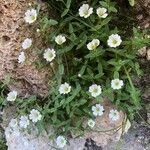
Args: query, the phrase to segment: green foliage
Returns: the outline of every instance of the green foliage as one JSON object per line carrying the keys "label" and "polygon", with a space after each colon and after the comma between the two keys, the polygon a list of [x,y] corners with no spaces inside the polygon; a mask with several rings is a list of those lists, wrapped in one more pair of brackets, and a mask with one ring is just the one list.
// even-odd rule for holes
{"label": "green foliage", "polygon": [[[136,59],[136,54],[138,49],[149,43],[149,39],[142,37],[144,37],[142,32],[134,27],[132,33],[124,32],[120,26],[117,26],[117,22],[119,25],[119,14],[117,14],[117,8],[116,3],[109,0],[102,1],[96,0],[87,0],[88,4],[94,8],[94,10],[98,7],[105,7],[108,11],[108,17],[101,19],[97,16],[95,12],[88,18],[81,18],[78,13],[78,9],[84,3],[79,0],[47,0],[53,9],[55,9],[57,13],[57,18],[50,18],[46,16],[40,19],[40,30],[47,42],[56,50],[57,56],[55,60],[56,65],[58,65],[58,69],[55,71],[55,75],[49,84],[50,88],[48,96],[42,98],[33,96],[27,99],[18,99],[16,102],[19,114],[24,114],[29,113],[30,110],[34,108],[38,109],[42,113],[43,119],[37,125],[40,131],[48,124],[52,125],[56,128],[58,133],[68,134],[68,132],[73,131],[83,130],[82,126],[83,118],[92,118],[91,108],[93,101],[100,102],[106,97],[120,109],[127,113],[129,117],[133,118],[136,111],[141,107],[140,100],[140,92],[134,85],[132,81],[133,77],[143,75],[139,65]],[[119,48],[112,48],[108,47],[107,42],[108,37],[112,34],[116,34],[116,33],[120,34],[123,41]],[[102,85],[102,95],[94,99],[88,92],[88,87],[94,83]],[[120,90],[113,90],[110,85],[112,79],[117,78],[124,80],[124,87]],[[71,92],[67,95],[60,95],[58,89],[63,82],[68,82],[72,87]],[[96,38],[99,39],[101,43],[97,49],[90,51],[87,48],[87,43]],[[64,34],[68,41],[62,45],[56,45],[54,37],[60,34]],[[42,67],[48,63],[41,61]],[[47,33],[49,30],[53,25],[53,31]]]}
{"label": "green foliage", "polygon": [[0,149],[3,150],[7,150],[7,147],[4,141],[0,139]]}

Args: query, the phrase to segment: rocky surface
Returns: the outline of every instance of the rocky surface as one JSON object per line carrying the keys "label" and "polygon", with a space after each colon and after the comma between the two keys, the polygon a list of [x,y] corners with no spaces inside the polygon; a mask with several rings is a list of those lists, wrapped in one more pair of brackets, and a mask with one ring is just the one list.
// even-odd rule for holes
{"label": "rocky surface", "polygon": [[137,21],[138,19],[139,24],[142,29],[147,28],[147,30],[150,26],[150,16],[149,18],[150,14],[150,10],[149,12],[150,8],[150,0],[137,0],[136,3],[135,7],[134,8],[134,12],[136,16]]}
{"label": "rocky surface", "polygon": [[134,122],[132,124],[132,128],[129,130],[128,134],[126,134],[121,138],[119,142],[113,143],[108,143],[110,144],[106,146],[102,149],[105,150],[117,150],[115,149],[120,150],[118,149],[123,150],[149,150],[150,148],[150,130],[146,124],[144,123],[136,124],[138,123]]}
{"label": "rocky surface", "polygon": [[[21,131],[17,129],[11,130],[9,125],[5,130],[6,139],[7,143],[6,143],[8,147],[8,150],[43,150],[54,150],[58,148],[56,144],[55,140],[50,140],[49,137],[50,136],[52,135],[54,131],[53,128],[49,128],[49,134],[48,134],[45,132],[39,135],[38,134],[36,128],[34,128],[32,129],[30,134],[29,134],[25,131]],[[66,146],[62,149],[65,150],[83,150],[85,141],[83,138],[78,138],[76,139],[68,139],[69,145]]]}
{"label": "rocky surface", "polygon": [[115,106],[110,103],[110,101],[106,100],[105,100],[102,105],[104,106],[105,111],[103,115],[99,117],[96,117],[95,123],[96,122],[95,126],[93,127],[91,131],[89,131],[85,132],[85,138],[90,139],[91,139],[97,143],[95,144],[102,146],[102,147],[106,145],[110,142],[112,141],[114,142],[119,140],[120,139],[124,129],[125,121],[125,117],[124,113],[120,111],[119,114],[119,119],[116,121],[112,121],[109,117],[109,113],[111,109],[116,109]]}
{"label": "rocky surface", "polygon": [[[110,142],[115,142],[119,140],[122,134],[124,127],[124,121],[125,117],[123,113],[119,111],[119,119],[116,121],[112,121],[110,120],[108,115],[111,109],[115,109],[115,106],[111,104],[108,100],[105,100],[102,105],[104,106],[105,110],[104,114],[100,117],[97,117],[95,121],[96,122],[95,126],[92,130],[88,130],[84,132],[86,134],[81,137],[67,139],[69,140],[69,145],[68,145],[63,149],[70,150],[83,150],[83,149],[86,145],[86,139],[92,139],[98,145],[103,147],[109,143]],[[49,132],[43,134],[39,136],[38,136],[37,132],[35,135],[36,128],[33,128],[32,132],[29,134],[25,131],[20,130],[20,128],[18,128],[14,130],[12,130],[9,124],[9,123],[12,118],[16,118],[17,117],[13,115],[16,113],[12,113],[16,109],[13,107],[8,107],[10,108],[5,108],[3,112],[3,124],[2,124],[5,129],[5,133],[8,149],[9,150],[18,150],[22,149],[23,150],[28,150],[30,147],[30,150],[50,150],[54,149],[51,147],[57,147],[55,141],[49,139],[49,135],[50,136],[54,133],[54,129],[50,128],[47,131]],[[97,130],[99,131],[101,132],[97,132]]]}
{"label": "rocky surface", "polygon": [[[31,25],[25,23],[24,18],[25,12],[32,7],[36,8],[40,5],[40,12],[47,13],[46,10],[46,6],[42,3],[38,3],[34,0],[1,0],[0,3],[0,80],[3,80],[7,78],[5,77],[12,77],[8,86],[10,89],[17,90],[19,94],[23,96],[33,94],[45,95],[48,91],[48,80],[53,76],[52,71],[50,67],[37,69],[33,63],[38,59],[38,53],[45,48],[47,48],[48,45],[42,40],[42,36],[38,33],[36,31],[38,27],[38,23],[36,22]],[[31,48],[24,51],[26,56],[27,60],[24,64],[18,64],[18,57],[20,53],[22,50],[21,43],[27,38],[31,38],[33,42],[32,41],[33,45]],[[28,5],[30,4],[31,6]]]}

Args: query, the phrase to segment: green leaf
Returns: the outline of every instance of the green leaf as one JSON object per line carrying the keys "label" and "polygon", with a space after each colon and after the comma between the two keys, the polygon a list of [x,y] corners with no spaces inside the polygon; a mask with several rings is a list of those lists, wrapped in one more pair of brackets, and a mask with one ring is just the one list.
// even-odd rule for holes
{"label": "green leaf", "polygon": [[95,58],[103,54],[104,52],[104,50],[99,48],[94,50],[93,50],[88,54],[84,57],[86,58]]}
{"label": "green leaf", "polygon": [[74,31],[72,24],[69,24],[69,33],[73,33]]}
{"label": "green leaf", "polygon": [[66,16],[69,11],[71,3],[71,0],[67,0],[66,7],[66,8],[61,15],[62,18],[63,16],[64,18],[65,14]]}
{"label": "green leaf", "polygon": [[43,132],[42,131],[46,128],[44,128],[44,125],[42,121],[38,121],[36,124],[37,129],[38,127],[38,132],[39,134]]}
{"label": "green leaf", "polygon": [[73,90],[73,92],[71,96],[67,98],[64,104],[65,107],[66,105],[66,104],[70,103],[79,93],[81,89],[81,87],[79,83],[76,83],[76,88],[77,89]]}
{"label": "green leaf", "polygon": [[109,97],[107,98],[113,102],[115,98],[114,95],[114,94],[111,88],[108,89],[103,91],[103,95],[107,97]]}
{"label": "green leaf", "polygon": [[100,73],[94,76],[95,81],[96,80],[101,78],[104,74],[105,73]]}
{"label": "green leaf", "polygon": [[115,71],[114,74],[114,79],[119,79],[119,72]]}
{"label": "green leaf", "polygon": [[98,65],[98,69],[97,67],[99,74],[103,74],[103,68],[101,62],[99,60]]}
{"label": "green leaf", "polygon": [[59,65],[59,74],[62,75],[64,74],[64,67],[63,63]]}
{"label": "green leaf", "polygon": [[137,73],[138,76],[142,75],[143,73],[141,69],[140,68],[139,62],[138,64],[136,61],[135,65],[135,69]]}
{"label": "green leaf", "polygon": [[66,8],[67,7],[69,10],[72,0],[67,0]]}
{"label": "green leaf", "polygon": [[64,17],[69,11],[68,7],[67,9],[65,9],[63,13],[62,12],[61,17]]}
{"label": "green leaf", "polygon": [[78,74],[80,74],[82,76],[83,75],[85,71],[87,66],[86,67],[87,63],[87,60],[80,70]]}
{"label": "green leaf", "polygon": [[82,100],[78,101],[78,106],[84,105],[87,101],[86,99],[80,99]]}
{"label": "green leaf", "polygon": [[109,11],[112,12],[117,13],[117,9],[114,7],[109,7]]}
{"label": "green leaf", "polygon": [[70,114],[70,108],[69,104],[67,104],[66,109],[67,114]]}
{"label": "green leaf", "polygon": [[87,35],[84,34],[81,40],[80,39],[80,44],[78,45],[76,49],[78,50],[79,49],[84,46],[87,41]]}
{"label": "green leaf", "polygon": [[55,25],[59,23],[55,20],[53,19],[50,19],[48,23],[49,23],[50,26],[54,26]]}
{"label": "green leaf", "polygon": [[102,1],[99,2],[101,5],[102,6],[106,8],[108,7],[107,2]]}
{"label": "green leaf", "polygon": [[102,21],[99,25],[95,26],[95,29],[98,30],[102,28],[102,27],[110,22],[112,18],[110,17],[105,18],[107,19],[102,20]]}
{"label": "green leaf", "polygon": [[86,65],[82,66],[82,67],[78,74],[80,74],[82,76],[84,74],[86,67]]}
{"label": "green leaf", "polygon": [[135,0],[128,0],[130,5],[133,6],[135,5]]}
{"label": "green leaf", "polygon": [[62,54],[66,53],[73,49],[73,48],[75,45],[74,44],[70,44],[69,46],[62,48],[64,49],[59,49],[58,52],[59,55]]}

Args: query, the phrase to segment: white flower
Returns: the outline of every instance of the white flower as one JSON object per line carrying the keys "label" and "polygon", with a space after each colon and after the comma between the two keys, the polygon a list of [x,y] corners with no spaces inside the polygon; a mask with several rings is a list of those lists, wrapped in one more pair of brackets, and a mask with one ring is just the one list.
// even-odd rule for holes
{"label": "white flower", "polygon": [[9,127],[13,128],[13,129],[18,127],[18,123],[17,119],[11,119],[10,124],[9,122]]}
{"label": "white flower", "polygon": [[19,124],[21,128],[27,128],[27,127],[29,124],[29,120],[27,116],[21,116],[20,119]]}
{"label": "white flower", "polygon": [[24,52],[21,52],[18,57],[18,63],[23,63],[24,62],[26,58]]}
{"label": "white flower", "polygon": [[111,111],[110,109],[109,118],[113,121],[115,121],[119,119],[119,112],[116,110],[112,109]]}
{"label": "white flower", "polygon": [[40,29],[37,29],[36,32],[40,32]]}
{"label": "white flower", "polygon": [[31,122],[35,122],[35,123],[40,120],[41,120],[42,116],[38,110],[32,109],[30,112],[29,118],[31,118],[29,119],[33,121]]}
{"label": "white flower", "polygon": [[80,17],[88,18],[93,12],[93,8],[88,5],[89,4],[83,4],[79,9],[79,13]]}
{"label": "white flower", "polygon": [[95,116],[99,116],[103,115],[103,113],[104,109],[102,105],[98,104],[94,105],[96,106],[92,106],[93,115]]}
{"label": "white flower", "polygon": [[89,87],[89,91],[93,97],[95,97],[99,96],[102,92],[101,86],[96,84],[94,84]]}
{"label": "white flower", "polygon": [[97,48],[98,45],[99,47],[100,41],[97,39],[93,39],[92,41],[87,44],[87,48],[90,50],[93,50]]}
{"label": "white flower", "polygon": [[50,62],[56,57],[56,53],[54,49],[51,49],[49,48],[45,50],[44,54],[44,58],[49,62]]}
{"label": "white flower", "polygon": [[24,18],[26,22],[30,24],[36,21],[37,17],[37,11],[34,9],[30,9],[32,10],[27,10],[25,13],[25,17]]}
{"label": "white flower", "polygon": [[66,144],[67,143],[66,139],[62,136],[58,136],[56,140],[56,143],[59,148],[63,148]]}
{"label": "white flower", "polygon": [[33,4],[29,3],[27,4],[30,6]]}
{"label": "white flower", "polygon": [[81,77],[81,74],[78,74],[78,77]]}
{"label": "white flower", "polygon": [[55,42],[59,45],[64,44],[62,43],[66,42],[66,40],[65,36],[61,35],[59,35],[55,37]]}
{"label": "white flower", "polygon": [[60,85],[59,90],[60,94],[67,94],[71,91],[71,87],[68,83],[64,82],[66,83]]}
{"label": "white flower", "polygon": [[26,49],[30,48],[32,44],[32,40],[30,38],[26,38],[23,42],[22,44],[22,48],[25,49]]}
{"label": "white flower", "polygon": [[111,87],[114,89],[121,89],[121,88],[124,84],[122,80],[116,79],[115,79],[111,81]]}
{"label": "white flower", "polygon": [[118,34],[114,34],[110,35],[107,41],[108,46],[116,48],[117,47],[121,44],[122,41],[121,38]]}
{"label": "white flower", "polygon": [[104,8],[98,7],[100,8],[97,8],[96,12],[99,17],[102,18],[106,18],[108,15],[107,10],[108,9]]}
{"label": "white flower", "polygon": [[15,101],[17,97],[17,91],[12,91],[8,93],[7,96],[7,101]]}
{"label": "white flower", "polygon": [[88,121],[88,126],[92,128],[95,126],[95,121],[91,119]]}

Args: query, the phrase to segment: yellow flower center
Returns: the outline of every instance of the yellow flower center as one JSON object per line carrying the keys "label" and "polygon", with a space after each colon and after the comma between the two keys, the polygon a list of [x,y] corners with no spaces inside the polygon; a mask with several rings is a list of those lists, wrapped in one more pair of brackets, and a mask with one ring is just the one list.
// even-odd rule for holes
{"label": "yellow flower center", "polygon": [[65,87],[65,91],[67,92],[68,91],[68,87]]}
{"label": "yellow flower center", "polygon": [[64,140],[61,140],[61,144],[64,144]]}
{"label": "yellow flower center", "polygon": [[115,85],[118,86],[119,84],[119,82],[116,82]]}
{"label": "yellow flower center", "polygon": [[31,20],[35,20],[35,16],[31,16]]}
{"label": "yellow flower center", "polygon": [[88,15],[88,10],[85,10],[84,13],[84,15]]}
{"label": "yellow flower center", "polygon": [[94,91],[92,92],[97,93],[98,91],[98,89],[96,88],[92,90]]}
{"label": "yellow flower center", "polygon": [[117,40],[113,39],[112,43],[115,45],[116,43],[117,45]]}
{"label": "yellow flower center", "polygon": [[53,57],[53,54],[51,53],[49,53],[48,57],[51,58]]}
{"label": "yellow flower center", "polygon": [[96,111],[99,112],[101,110],[98,108],[96,108]]}

